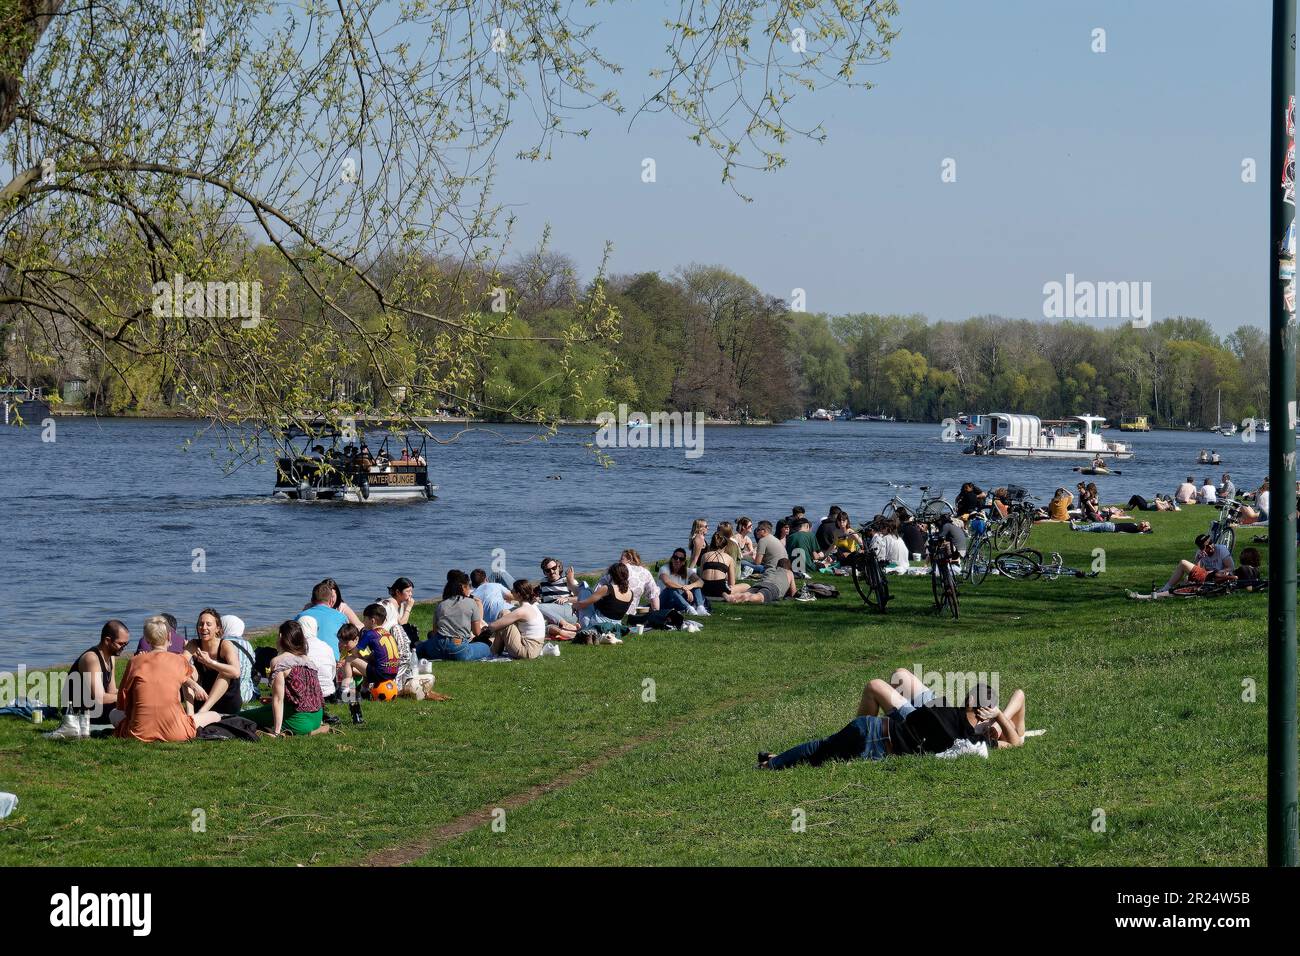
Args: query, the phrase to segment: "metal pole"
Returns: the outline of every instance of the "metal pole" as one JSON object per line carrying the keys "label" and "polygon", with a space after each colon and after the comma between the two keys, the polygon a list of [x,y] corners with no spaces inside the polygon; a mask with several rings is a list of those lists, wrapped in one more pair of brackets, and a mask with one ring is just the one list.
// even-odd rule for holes
{"label": "metal pole", "polygon": [[1297,416],[1296,411],[1294,266],[1294,120],[1296,0],[1273,0],[1270,122],[1270,296],[1270,415],[1278,427],[1270,430],[1269,465],[1270,480],[1268,686],[1268,865],[1273,866],[1300,866],[1297,837],[1297,779],[1296,512],[1295,459]]}

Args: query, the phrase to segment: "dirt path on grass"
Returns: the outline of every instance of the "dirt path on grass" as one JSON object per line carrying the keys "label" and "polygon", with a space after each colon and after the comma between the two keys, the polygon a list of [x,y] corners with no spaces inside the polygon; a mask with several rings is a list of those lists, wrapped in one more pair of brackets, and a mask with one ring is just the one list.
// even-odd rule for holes
{"label": "dirt path on grass", "polygon": [[[719,715],[738,706],[758,700],[760,694],[746,697],[724,700],[702,710],[675,718],[657,730],[625,741],[575,768],[547,781],[455,818],[413,843],[378,851],[361,861],[360,866],[386,867],[403,865],[416,861],[440,846],[490,822],[496,810],[514,810],[524,807],[550,793],[569,787],[643,744],[651,743],[671,735],[688,724]],[[775,690],[790,691],[824,679],[829,675],[822,673]],[[921,649],[928,645],[920,644],[908,649]],[[770,690],[762,696],[772,695]]]}

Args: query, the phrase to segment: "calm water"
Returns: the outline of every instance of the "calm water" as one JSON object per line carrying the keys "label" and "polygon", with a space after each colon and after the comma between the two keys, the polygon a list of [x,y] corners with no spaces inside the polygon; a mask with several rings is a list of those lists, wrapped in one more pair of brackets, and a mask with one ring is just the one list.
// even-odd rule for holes
{"label": "calm water", "polygon": [[[833,502],[848,509],[855,522],[876,512],[896,491],[911,500],[920,484],[940,485],[950,498],[965,479],[987,488],[1014,481],[1043,497],[1078,480],[1070,464],[961,456],[958,445],[939,442],[940,426],[854,422],[798,423],[767,427],[705,427],[703,456],[687,460],[682,449],[616,449],[610,469],[597,464],[586,447],[590,429],[568,428],[552,441],[519,443],[529,431],[504,427],[498,435],[475,433],[429,452],[431,480],[440,487],[437,502],[374,506],[273,500],[274,466],[247,467],[226,478],[208,454],[219,442],[203,438],[187,453],[182,443],[199,429],[195,422],[59,419],[56,442],[43,444],[39,428],[0,429],[2,544],[0,556],[0,668],[63,662],[94,642],[105,618],[122,617],[137,638],[146,615],[169,610],[192,629],[198,610],[209,605],[244,618],[250,627],[274,624],[302,607],[314,582],[332,575],[354,608],[376,599],[399,574],[415,580],[419,598],[437,595],[449,567],[489,566],[493,548],[504,548],[513,573],[534,578],[544,553],[587,570],[606,565],[625,547],[636,547],[649,561],[685,542],[692,519],[778,518],[800,503],[816,518]],[[1188,473],[1202,479],[1211,469],[1194,464],[1199,447],[1216,447],[1234,478],[1240,488],[1255,487],[1267,471],[1267,436],[1252,444],[1203,433],[1156,432],[1131,436],[1138,457],[1121,465],[1122,475],[1099,478],[1103,500],[1126,500],[1131,493],[1169,492]],[[206,572],[191,570],[197,547],[205,552]]]}

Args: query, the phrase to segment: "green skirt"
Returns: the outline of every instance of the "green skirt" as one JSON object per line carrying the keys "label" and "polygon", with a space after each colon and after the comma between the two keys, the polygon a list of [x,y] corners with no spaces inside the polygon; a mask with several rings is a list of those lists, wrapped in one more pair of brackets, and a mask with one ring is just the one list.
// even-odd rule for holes
{"label": "green skirt", "polygon": [[[290,731],[295,735],[306,735],[321,727],[324,711],[298,712],[291,703],[286,702],[282,730]],[[257,723],[260,728],[267,730],[273,729],[274,721],[272,704],[265,704],[258,707],[242,710],[238,715]]]}

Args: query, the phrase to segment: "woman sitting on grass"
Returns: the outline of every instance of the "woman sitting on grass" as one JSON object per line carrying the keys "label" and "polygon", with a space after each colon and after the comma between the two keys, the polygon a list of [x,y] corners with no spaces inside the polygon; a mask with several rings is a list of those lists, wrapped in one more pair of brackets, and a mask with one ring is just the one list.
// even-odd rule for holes
{"label": "woman sitting on grass", "polygon": [[842,558],[863,548],[864,544],[861,534],[853,529],[850,516],[847,511],[841,511],[836,517],[834,537],[834,546],[837,556]]}
{"label": "woman sitting on grass", "polygon": [[704,551],[708,548],[708,540],[707,536],[708,526],[707,519],[698,518],[693,520],[688,542],[688,552],[690,556],[689,564],[690,568],[698,568]]}
{"label": "woman sitting on grass", "polygon": [[209,711],[195,715],[189,705],[182,705],[182,696],[192,697],[198,686],[189,655],[168,653],[170,628],[163,616],[151,616],[144,623],[144,638],[149,650],[131,658],[117,696],[117,708],[110,716],[117,737],[149,742],[190,740],[196,736],[197,729],[220,720],[222,715]]}
{"label": "woman sitting on grass", "polygon": [[[620,561],[610,566],[606,576],[608,583],[599,585],[594,591],[584,586],[580,587],[579,599],[574,606],[578,614],[580,624],[585,628],[598,628],[603,624],[619,624],[631,609],[633,599],[627,566]],[[714,533],[714,541],[728,537],[720,530]]]}
{"label": "woman sitting on grass", "polygon": [[736,566],[726,549],[727,537],[719,531],[714,533],[709,549],[701,553],[699,571],[704,598],[724,599],[729,593],[741,593],[748,589],[748,584],[737,583]]}
{"label": "woman sitting on grass", "polygon": [[238,714],[243,703],[240,693],[240,669],[239,652],[231,641],[225,640],[221,616],[211,607],[200,612],[196,625],[197,638],[187,643],[186,650],[192,655],[198,682],[204,693],[198,713],[213,712],[223,716]]}
{"label": "woman sitting on grass", "polygon": [[287,734],[306,735],[329,732],[329,725],[323,725],[323,698],[316,668],[308,656],[307,640],[298,621],[285,621],[280,625],[277,643],[278,654],[271,662],[271,699],[269,703],[243,711],[240,715],[254,722],[274,738]]}
{"label": "woman sitting on grass", "polygon": [[460,569],[450,569],[448,573],[441,600],[434,609],[434,625],[426,641],[416,646],[417,656],[428,659],[455,661],[478,660],[492,655],[489,643],[476,641],[484,628],[482,608],[477,600],[472,596],[469,576]]}
{"label": "woman sitting on grass", "polygon": [[691,574],[687,568],[687,556],[684,549],[678,548],[672,554],[667,564],[660,570],[659,577],[661,586],[660,601],[661,607],[665,609],[675,608],[684,612],[694,614],[707,613],[702,590],[704,584],[697,575]]}
{"label": "woman sitting on grass", "polygon": [[[500,615],[485,630],[491,637],[491,653],[517,659],[534,659],[540,656],[547,632],[546,622],[537,606],[539,598],[537,585],[525,580],[517,580],[511,590],[518,602],[516,607]],[[611,566],[611,575],[615,568],[621,569],[626,593],[630,605],[630,589],[626,588],[627,568],[621,562]]]}

